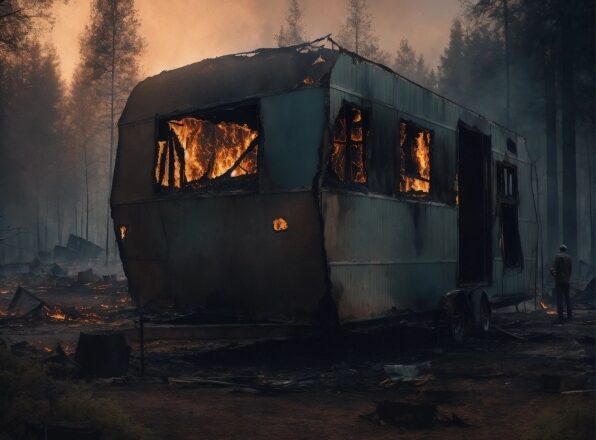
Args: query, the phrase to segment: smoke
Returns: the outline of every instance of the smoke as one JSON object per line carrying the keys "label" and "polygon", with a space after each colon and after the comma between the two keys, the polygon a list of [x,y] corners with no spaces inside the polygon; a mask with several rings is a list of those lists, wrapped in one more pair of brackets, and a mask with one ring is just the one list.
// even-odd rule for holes
{"label": "smoke", "polygon": [[[263,47],[275,46],[274,36],[287,15],[287,2],[282,0],[221,0],[215,3],[207,0],[172,0],[165,2],[150,0],[137,0],[136,4],[142,21],[141,32],[149,44],[141,62],[144,67],[144,75],[152,75],[206,58]],[[422,53],[432,68],[437,65],[448,39],[451,22],[461,12],[459,0],[369,0],[369,7],[374,19],[374,30],[379,37],[381,46],[393,58],[401,39],[407,38],[417,52]],[[58,1],[54,7],[56,20],[51,38],[57,49],[65,79],[69,80],[78,61],[79,52],[78,39],[88,19],[90,4],[89,0],[72,0],[66,4]],[[345,0],[330,0],[323,6],[318,0],[301,0],[307,38],[314,38],[330,33],[337,33],[343,22],[345,14]]]}

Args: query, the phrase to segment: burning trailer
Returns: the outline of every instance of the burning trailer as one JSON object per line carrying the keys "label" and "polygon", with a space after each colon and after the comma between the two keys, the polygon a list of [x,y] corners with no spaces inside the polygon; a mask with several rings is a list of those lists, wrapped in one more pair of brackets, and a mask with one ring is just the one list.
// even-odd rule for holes
{"label": "burning trailer", "polygon": [[524,138],[382,66],[345,50],[329,39],[287,48],[261,50],[209,59],[148,78],[134,87],[119,122],[119,142],[111,199],[114,226],[131,294],[140,306],[153,302],[230,313],[259,320],[265,318],[307,323],[330,319],[344,323],[396,316],[403,312],[436,310],[441,306],[458,315],[460,299],[467,304],[476,322],[487,328],[490,311],[489,299],[531,294],[535,281],[537,228],[531,191],[530,165]]}

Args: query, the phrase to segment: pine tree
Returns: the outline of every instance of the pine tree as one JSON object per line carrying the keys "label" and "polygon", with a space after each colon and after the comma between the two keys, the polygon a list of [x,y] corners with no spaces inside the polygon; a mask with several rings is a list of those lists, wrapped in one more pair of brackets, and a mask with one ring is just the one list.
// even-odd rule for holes
{"label": "pine tree", "polygon": [[303,12],[298,0],[290,0],[286,22],[287,28],[281,25],[279,33],[274,37],[276,38],[278,47],[283,47],[295,45],[305,42],[304,29],[302,22]]}
{"label": "pine tree", "polygon": [[[119,114],[130,91],[138,79],[139,69],[139,57],[145,46],[144,40],[138,32],[140,24],[137,11],[134,6],[134,0],[94,0],[91,11],[90,23],[86,28],[81,41],[81,52],[82,64],[88,72],[96,91],[96,96],[106,96],[105,104],[109,111],[109,116],[106,122],[110,132],[108,152],[109,159],[107,163],[107,193],[111,187],[113,168],[115,129],[115,117]],[[107,207],[105,244],[106,248],[106,260],[108,259],[110,238],[109,202]]]}
{"label": "pine tree", "polygon": [[26,47],[27,38],[31,33],[34,28],[43,26],[51,20],[51,14],[48,12],[55,0],[2,0],[0,3],[0,56]]}
{"label": "pine tree", "polygon": [[441,93],[458,100],[463,95],[464,85],[462,79],[462,74],[465,70],[464,66],[465,62],[464,55],[464,35],[462,23],[458,18],[453,23],[451,28],[449,42],[441,58],[441,63],[439,68],[438,81],[438,87]]}
{"label": "pine tree", "polygon": [[23,43],[22,50],[9,62],[5,82],[8,98],[6,102],[6,122],[3,132],[3,139],[10,148],[3,149],[3,156],[0,165],[0,174],[2,178],[0,185],[0,199],[9,207],[5,211],[11,223],[23,226],[31,233],[27,235],[31,241],[24,246],[30,255],[35,251],[47,250],[52,244],[55,234],[59,235],[57,224],[50,225],[48,215],[43,215],[55,201],[56,194],[64,189],[63,182],[64,157],[63,104],[64,87],[58,71],[58,63],[55,51],[52,47],[42,47],[40,43],[32,39]]}
{"label": "pine tree", "polygon": [[431,71],[427,65],[422,54],[418,55],[412,47],[407,39],[402,39],[394,61],[393,68],[396,72],[413,81],[426,87],[432,87],[436,81],[434,77],[434,71]]}
{"label": "pine tree", "polygon": [[372,27],[373,15],[369,12],[367,0],[347,0],[345,22],[338,35],[338,43],[347,49],[352,51],[364,57],[380,63],[386,63],[388,57],[386,53],[379,48],[379,40]]}
{"label": "pine tree", "polygon": [[79,65],[74,73],[67,102],[66,123],[68,134],[69,148],[72,153],[71,160],[74,165],[73,169],[80,170],[80,175],[70,177],[76,181],[74,188],[82,188],[84,195],[77,193],[75,197],[82,207],[80,211],[85,223],[80,234],[86,239],[90,239],[92,200],[91,188],[102,187],[93,183],[100,180],[92,165],[101,162],[99,155],[105,155],[105,150],[94,148],[98,143],[100,144],[107,140],[105,134],[105,122],[110,116],[108,109],[103,107],[103,112],[88,112],[89,108],[97,108],[102,111],[97,105],[103,98],[97,94],[99,90],[85,65]]}

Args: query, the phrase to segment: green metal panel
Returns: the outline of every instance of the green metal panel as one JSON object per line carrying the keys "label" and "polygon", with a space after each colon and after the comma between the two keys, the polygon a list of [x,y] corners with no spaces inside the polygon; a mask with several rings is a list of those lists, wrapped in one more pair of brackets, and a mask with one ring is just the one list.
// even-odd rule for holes
{"label": "green metal panel", "polygon": [[261,114],[263,123],[265,143],[262,158],[262,190],[290,190],[310,188],[317,170],[319,161],[319,152],[322,141],[325,118],[325,90],[320,88],[301,90],[291,93],[261,98]]}
{"label": "green metal panel", "polygon": [[373,318],[391,313],[392,308],[422,310],[435,308],[442,294],[456,287],[457,231],[457,208],[437,204],[394,199],[389,197],[360,195],[329,190],[323,193],[323,214],[325,221],[324,237],[332,285],[332,292],[337,301],[341,319],[346,320]]}

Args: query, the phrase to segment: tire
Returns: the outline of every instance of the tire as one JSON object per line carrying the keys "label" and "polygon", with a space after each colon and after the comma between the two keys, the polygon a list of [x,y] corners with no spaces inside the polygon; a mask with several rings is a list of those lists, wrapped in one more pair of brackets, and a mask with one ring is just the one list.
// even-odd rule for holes
{"label": "tire", "polygon": [[491,318],[492,313],[490,303],[487,294],[481,290],[475,290],[470,293],[472,306],[474,328],[477,334],[481,335],[485,334],[490,330]]}

